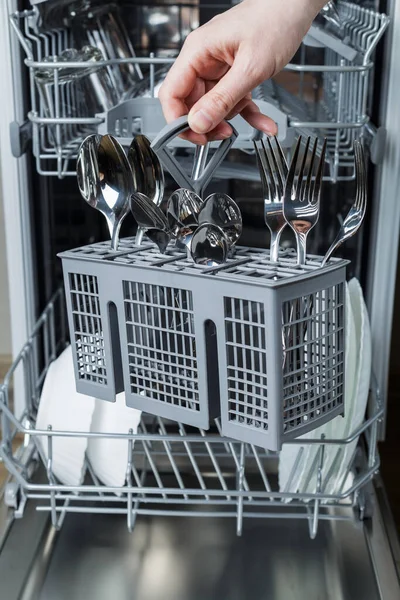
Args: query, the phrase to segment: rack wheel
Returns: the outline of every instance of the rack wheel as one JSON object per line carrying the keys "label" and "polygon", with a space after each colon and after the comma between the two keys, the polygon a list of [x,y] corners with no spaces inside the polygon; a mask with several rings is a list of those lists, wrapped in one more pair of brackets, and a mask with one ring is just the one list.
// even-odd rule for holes
{"label": "rack wheel", "polygon": [[14,482],[10,482],[5,486],[4,500],[5,504],[10,508],[17,509],[19,504],[20,498],[20,494],[19,485]]}

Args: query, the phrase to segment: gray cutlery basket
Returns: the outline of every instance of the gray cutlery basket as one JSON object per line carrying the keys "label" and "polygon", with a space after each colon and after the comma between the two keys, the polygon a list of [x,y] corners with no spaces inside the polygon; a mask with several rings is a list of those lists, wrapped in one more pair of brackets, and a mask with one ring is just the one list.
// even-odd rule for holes
{"label": "gray cutlery basket", "polygon": [[222,432],[226,436],[272,450],[280,449],[282,443],[312,430],[344,411],[345,281],[346,261],[334,259],[322,269],[320,257],[308,257],[306,266],[298,267],[292,250],[283,252],[278,265],[270,264],[268,251],[240,246],[226,264],[212,268],[195,265],[181,252],[172,247],[163,256],[150,243],[135,248],[133,237],[121,240],[118,251],[111,251],[108,241],[61,253],[63,268],[71,343],[73,351],[77,391],[113,402],[117,393],[125,390],[127,406],[207,430],[210,420],[221,414]]}

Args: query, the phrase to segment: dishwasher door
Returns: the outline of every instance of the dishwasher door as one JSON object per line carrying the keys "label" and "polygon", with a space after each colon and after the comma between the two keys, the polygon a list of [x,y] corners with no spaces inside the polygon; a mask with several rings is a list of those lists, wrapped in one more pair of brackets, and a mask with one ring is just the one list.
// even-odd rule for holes
{"label": "dishwasher door", "polygon": [[[138,520],[133,533],[128,533],[124,520],[115,515],[69,514],[59,532],[52,527],[46,513],[36,511],[34,501],[29,501],[23,519],[13,521],[5,532],[5,541],[0,556],[0,597],[5,600],[108,600],[112,598],[123,600],[241,600],[248,598],[254,600],[399,600],[400,586],[396,569],[399,557],[396,542],[391,540],[386,531],[393,530],[382,487],[377,481],[373,491],[375,509],[372,519],[363,521],[322,521],[316,541],[308,539],[306,522],[297,519],[289,520],[273,519],[245,521],[241,538],[236,536],[235,526],[231,519],[184,517],[143,517]],[[3,531],[6,524],[7,512],[3,504]]]}

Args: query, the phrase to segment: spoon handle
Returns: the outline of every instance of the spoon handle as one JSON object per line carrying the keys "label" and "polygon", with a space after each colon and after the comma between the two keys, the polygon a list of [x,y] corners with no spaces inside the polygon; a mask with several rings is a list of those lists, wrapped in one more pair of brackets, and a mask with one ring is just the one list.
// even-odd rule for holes
{"label": "spoon handle", "polygon": [[111,249],[115,252],[118,248],[119,237],[119,233],[121,225],[121,221],[116,221],[112,230],[111,237]]}
{"label": "spoon handle", "polygon": [[145,231],[142,227],[138,227],[137,230],[135,241],[135,245],[138,246],[139,246],[142,244],[144,233],[145,235]]}

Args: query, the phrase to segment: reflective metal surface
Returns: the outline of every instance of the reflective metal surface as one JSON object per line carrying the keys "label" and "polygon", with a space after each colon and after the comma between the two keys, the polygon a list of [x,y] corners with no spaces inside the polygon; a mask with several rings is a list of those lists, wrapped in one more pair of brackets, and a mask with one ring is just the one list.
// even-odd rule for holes
{"label": "reflective metal surface", "polygon": [[214,225],[221,228],[229,241],[230,245],[236,244],[239,239],[243,229],[241,213],[239,208],[232,198],[223,193],[214,193],[206,198],[199,212],[198,221],[200,225],[205,223]]}
{"label": "reflective metal surface", "polygon": [[[128,160],[132,169],[134,184],[134,189],[148,197],[150,201],[159,206],[163,200],[164,190],[164,173],[157,155],[150,146],[150,142],[146,136],[142,135],[137,135],[133,139],[128,152]],[[144,231],[139,229],[136,240],[137,246],[141,244]]]}
{"label": "reflective metal surface", "polygon": [[117,250],[119,232],[122,222],[129,210],[129,197],[132,190],[132,174],[124,152],[118,141],[110,135],[101,136],[94,134],[87,137],[80,146],[77,164],[77,177],[78,185],[82,198],[91,206],[103,214],[106,220],[111,239],[111,246],[113,250]]}
{"label": "reflective metal surface", "polygon": [[[236,537],[235,519],[152,517],[138,516],[133,533],[128,533],[125,518],[116,515],[68,514],[61,532],[57,533],[49,524],[46,513],[37,512],[35,501],[29,501],[24,517],[13,522],[0,549],[0,597],[5,600],[155,600],[377,600],[399,600],[400,588],[393,545],[388,538],[388,527],[393,529],[379,479],[377,491],[371,484],[372,502],[375,508],[372,517],[363,522],[341,521],[322,521],[316,541],[309,540],[307,521],[270,519],[245,522],[242,537]],[[4,513],[0,503],[0,532]]]}
{"label": "reflective metal surface", "polygon": [[287,223],[283,214],[283,199],[288,169],[286,160],[279,142],[275,136],[275,149],[267,137],[268,151],[263,140],[261,140],[261,146],[254,143],[255,150],[260,174],[264,199],[264,220],[270,231],[271,236],[270,241],[271,262],[277,262],[278,260],[280,237]]}
{"label": "reflective metal surface", "polygon": [[[133,215],[137,222],[141,232],[146,233],[148,238],[156,244],[161,252],[165,252],[171,237],[171,235],[167,219],[161,209],[149,199],[146,195],[139,192],[134,192],[130,197],[130,208]],[[136,239],[136,245],[140,245],[142,239],[138,242]]]}
{"label": "reflective metal surface", "polygon": [[201,206],[201,198],[193,191],[179,187],[169,198],[167,210],[167,216],[170,229],[172,233],[176,238],[178,243],[190,249],[193,234],[198,225],[198,216]]}
{"label": "reflective metal surface", "polygon": [[362,526],[345,523],[332,524],[325,522],[316,541],[309,541],[305,523],[274,520],[246,524],[241,538],[236,537],[234,523],[228,520],[140,518],[132,535],[127,533],[123,519],[116,517],[101,517],[94,515],[72,515],[58,536],[42,589],[34,595],[27,590],[22,597],[26,600],[108,600],[113,597],[121,600],[243,600],[248,598],[254,600],[318,600],[380,600],[381,596],[371,566]]}
{"label": "reflective metal surface", "polygon": [[129,211],[129,198],[133,187],[132,172],[124,151],[122,147],[116,139],[110,135],[103,135],[98,148],[98,164],[102,199],[105,206],[103,210],[97,207],[105,215],[111,236],[111,249],[116,250],[118,245],[119,231],[123,220]]}
{"label": "reflective metal surface", "polygon": [[[302,136],[300,136],[294,152],[287,177],[283,205],[285,219],[293,230],[296,238],[298,261],[298,265],[304,265],[306,258],[306,247],[307,237],[312,228],[316,225],[319,217],[320,197],[326,146],[326,140],[324,141],[320,157],[315,161],[317,153],[318,139],[315,139],[310,159],[308,153],[310,142],[310,137],[308,137],[302,158],[299,154]],[[295,182],[296,171],[297,177]]]}
{"label": "reflective metal surface", "polygon": [[355,164],[356,178],[356,196],[355,201],[346,217],[345,218],[336,238],[326,253],[322,265],[323,267],[329,259],[338,248],[342,244],[359,230],[365,216],[367,204],[367,182],[365,158],[362,146],[357,140],[354,143]]}
{"label": "reflective metal surface", "polygon": [[227,257],[228,249],[228,241],[222,229],[210,223],[205,223],[200,225],[194,234],[191,243],[191,255],[195,263],[210,266],[215,266],[224,263]]}

